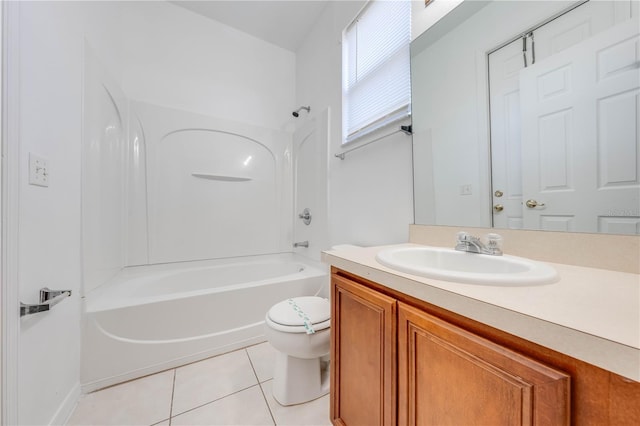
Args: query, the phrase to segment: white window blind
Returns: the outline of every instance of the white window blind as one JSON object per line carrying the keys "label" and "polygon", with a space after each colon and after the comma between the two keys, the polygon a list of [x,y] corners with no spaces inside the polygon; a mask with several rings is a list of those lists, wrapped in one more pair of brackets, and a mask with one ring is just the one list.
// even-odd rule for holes
{"label": "white window blind", "polygon": [[407,0],[388,1],[375,0],[369,2],[350,26],[346,28],[343,34],[343,143],[349,143],[374,131],[409,116],[411,99],[410,74],[410,64],[411,2]]}

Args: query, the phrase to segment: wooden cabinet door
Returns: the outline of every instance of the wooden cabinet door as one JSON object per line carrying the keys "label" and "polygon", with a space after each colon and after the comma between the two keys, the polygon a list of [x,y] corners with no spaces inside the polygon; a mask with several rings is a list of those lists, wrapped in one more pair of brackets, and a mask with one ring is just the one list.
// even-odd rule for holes
{"label": "wooden cabinet door", "polygon": [[396,300],[344,278],[332,275],[332,296],[331,383],[331,418],[334,425],[359,426],[396,425]]}
{"label": "wooden cabinet door", "polygon": [[568,425],[570,404],[570,377],[562,373],[405,304],[398,302],[398,421],[400,425],[440,426],[477,425]]}

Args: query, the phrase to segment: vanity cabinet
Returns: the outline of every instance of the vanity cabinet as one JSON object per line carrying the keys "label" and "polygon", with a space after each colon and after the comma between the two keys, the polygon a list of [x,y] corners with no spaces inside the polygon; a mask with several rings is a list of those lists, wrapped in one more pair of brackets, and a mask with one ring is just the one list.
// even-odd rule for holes
{"label": "vanity cabinet", "polygon": [[422,426],[437,425],[640,425],[640,384],[594,366],[517,337],[345,271],[332,267],[331,418],[334,425],[418,425]]}
{"label": "vanity cabinet", "polygon": [[396,391],[396,300],[345,278],[334,276],[332,280],[331,353],[331,419],[335,425],[395,425]]}
{"label": "vanity cabinet", "polygon": [[399,376],[398,423],[404,425],[568,425],[570,382],[569,376],[460,328],[409,305],[398,302],[398,370]]}

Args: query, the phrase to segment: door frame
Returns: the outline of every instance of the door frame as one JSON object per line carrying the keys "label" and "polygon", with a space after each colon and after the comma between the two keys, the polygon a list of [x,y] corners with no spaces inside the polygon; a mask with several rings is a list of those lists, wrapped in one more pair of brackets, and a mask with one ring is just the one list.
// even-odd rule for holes
{"label": "door frame", "polygon": [[19,96],[19,2],[7,1],[3,0],[0,5],[1,59],[2,80],[0,90],[1,100],[1,119],[0,124],[2,143],[2,160],[0,166],[1,202],[1,262],[0,271],[1,275],[0,286],[0,354],[1,358],[0,379],[0,424],[18,424],[18,367],[20,328],[19,305],[18,265],[19,197],[19,181],[20,169],[19,165],[20,145]]}

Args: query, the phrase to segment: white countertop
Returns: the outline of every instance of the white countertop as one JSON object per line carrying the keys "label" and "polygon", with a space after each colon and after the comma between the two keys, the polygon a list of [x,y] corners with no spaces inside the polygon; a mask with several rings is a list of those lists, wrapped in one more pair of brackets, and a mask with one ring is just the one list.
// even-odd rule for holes
{"label": "white countertop", "polygon": [[[527,286],[494,286],[459,283],[430,279],[397,271],[379,264],[374,258],[379,251],[393,246],[331,250],[323,253],[323,261],[339,268],[425,301],[600,367],[640,382],[640,275],[570,265],[550,263],[559,273],[561,279],[554,284]],[[415,246],[415,244],[402,244],[401,246]]]}

